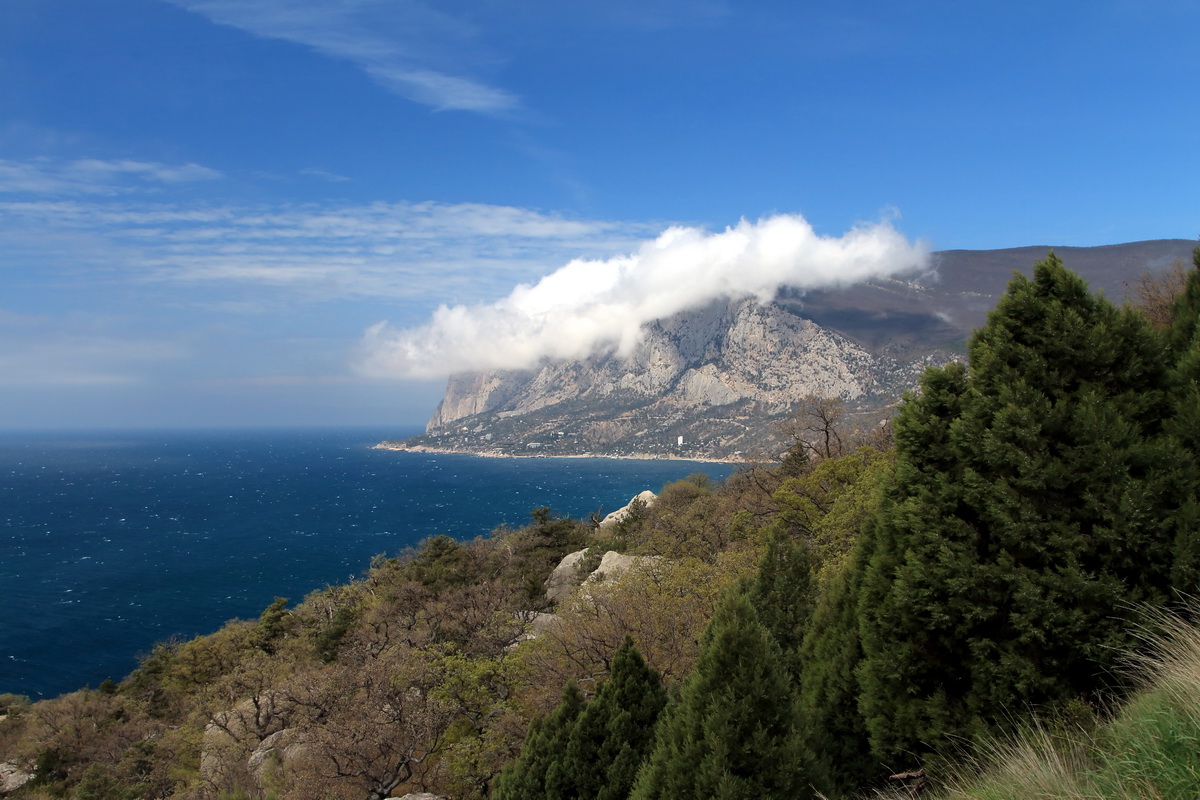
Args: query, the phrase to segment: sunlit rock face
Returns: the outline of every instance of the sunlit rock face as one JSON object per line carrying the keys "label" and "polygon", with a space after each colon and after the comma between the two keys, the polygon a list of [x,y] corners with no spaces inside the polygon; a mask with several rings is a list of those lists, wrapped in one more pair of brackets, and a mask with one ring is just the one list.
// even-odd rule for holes
{"label": "sunlit rock face", "polygon": [[881,407],[893,398],[896,388],[913,379],[913,369],[884,354],[875,354],[850,339],[802,317],[795,305],[745,300],[715,304],[650,324],[641,342],[628,354],[609,352],[584,359],[544,363],[536,370],[488,372],[454,376],[424,435],[410,444],[442,449],[529,455],[561,454],[664,455],[718,458],[770,444],[769,419],[785,416],[803,396],[839,397],[853,404]]}

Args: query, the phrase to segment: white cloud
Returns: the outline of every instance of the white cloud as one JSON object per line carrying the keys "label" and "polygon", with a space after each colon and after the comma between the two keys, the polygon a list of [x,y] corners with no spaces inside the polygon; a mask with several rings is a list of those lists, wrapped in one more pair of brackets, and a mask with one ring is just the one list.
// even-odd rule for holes
{"label": "white cloud", "polygon": [[28,161],[0,160],[0,194],[51,195],[67,196],[88,195],[118,195],[166,184],[214,180],[223,177],[218,171],[196,164],[173,165],[131,160],[82,159],[73,161],[62,161],[42,158]]}
{"label": "white cloud", "polygon": [[425,378],[457,371],[532,367],[541,360],[582,357],[607,348],[627,352],[640,340],[644,324],[723,298],[756,297],[766,302],[783,286],[810,289],[848,285],[872,278],[919,270],[927,265],[929,250],[923,243],[910,243],[887,222],[857,227],[840,238],[818,236],[801,216],[780,215],[754,223],[745,221],[716,235],[694,228],[672,227],[631,254],[602,260],[574,260],[532,285],[519,285],[506,297],[492,304],[441,306],[421,328],[393,329],[383,322],[369,328],[363,340],[362,370],[368,374]]}
{"label": "white cloud", "polygon": [[121,281],[184,287],[211,287],[222,292],[226,303],[238,304],[237,289],[271,288],[282,295],[315,301],[352,297],[377,299],[400,298],[431,306],[438,301],[473,302],[501,297],[515,282],[533,280],[575,255],[597,256],[632,247],[655,229],[647,225],[569,218],[527,209],[479,204],[391,203],[272,206],[208,206],[80,198],[0,202],[0,249],[11,263],[37,269],[46,276],[56,272],[82,281],[81,268],[118,275]]}
{"label": "white cloud", "polygon": [[309,177],[316,177],[334,183],[350,182],[351,178],[326,170],[319,168],[312,167],[300,170],[300,174]]}
{"label": "white cloud", "polygon": [[496,115],[516,109],[521,103],[514,94],[460,73],[468,60],[477,59],[478,47],[467,24],[415,0],[384,1],[378,0],[168,0],[174,4],[204,16],[214,22],[243,30],[255,35],[301,44],[327,56],[351,62],[388,90],[439,110],[463,110]]}

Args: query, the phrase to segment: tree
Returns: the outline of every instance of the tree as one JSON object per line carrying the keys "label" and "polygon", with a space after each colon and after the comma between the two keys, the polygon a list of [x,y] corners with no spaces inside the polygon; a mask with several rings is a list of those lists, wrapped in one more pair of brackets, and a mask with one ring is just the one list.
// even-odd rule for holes
{"label": "tree", "polygon": [[811,616],[815,597],[812,559],[804,542],[788,538],[775,528],[768,533],[767,546],[754,579],[750,582],[749,597],[757,612],[760,621],[778,646],[794,683],[798,688],[800,680],[799,648]]}
{"label": "tree", "polygon": [[808,781],[801,763],[801,752],[789,678],[777,645],[759,620],[753,605],[743,592],[731,592],[723,599],[704,635],[697,664],[683,685],[679,700],[668,707],[657,731],[654,749],[640,772],[631,799],[636,800],[686,800],[717,797],[793,798],[800,795]]}
{"label": "tree", "polygon": [[492,794],[494,800],[530,800],[547,796],[547,778],[551,768],[565,750],[573,730],[584,707],[584,699],[575,683],[570,681],[566,687],[558,707],[546,718],[533,721],[520,755],[516,760],[505,767],[496,779]]}
{"label": "tree", "polygon": [[363,798],[377,800],[393,796],[396,789],[422,777],[419,773],[437,759],[447,744],[447,733],[457,711],[434,690],[440,679],[434,660],[414,649],[388,664],[377,658],[364,658],[357,663],[339,663],[297,676],[283,690],[293,710],[293,725],[304,747],[297,766],[290,768],[288,796],[302,800],[313,798]]}
{"label": "tree", "polygon": [[1140,603],[1161,604],[1169,598],[1180,499],[1192,494],[1187,456],[1166,430],[1173,404],[1162,342],[1137,313],[1090,294],[1085,284],[1052,255],[1035,267],[1033,280],[1018,276],[969,345],[970,375],[954,365],[925,373],[922,396],[906,401],[896,428],[897,462],[894,482],[869,532],[871,553],[858,600],[863,651],[861,700],[876,757],[893,763],[1001,728],[1028,710],[1118,688],[1110,668],[1128,645],[1129,610]]}
{"label": "tree", "polygon": [[[1175,402],[1174,414],[1169,422],[1169,430],[1193,457],[1192,468],[1196,469],[1196,457],[1200,452],[1200,247],[1193,250],[1193,268],[1187,272],[1185,281],[1172,306],[1172,323],[1166,334],[1170,354]],[[1179,520],[1173,581],[1179,591],[1191,596],[1200,591],[1200,505],[1194,493],[1184,504]],[[1194,473],[1193,480],[1200,483]]]}
{"label": "tree", "polygon": [[1189,271],[1186,264],[1182,259],[1178,259],[1165,269],[1159,272],[1146,271],[1136,279],[1132,288],[1134,294],[1133,305],[1143,313],[1152,327],[1159,330],[1165,330],[1172,326],[1175,318],[1173,306],[1177,297],[1184,291]]}
{"label": "tree", "polygon": [[806,757],[809,761],[813,786],[828,797],[853,796],[873,774],[876,761],[871,757],[865,720],[858,706],[860,690],[856,672],[863,658],[858,626],[857,596],[867,552],[861,545],[854,552],[850,561],[838,565],[823,585],[799,651],[799,661],[802,678],[797,703]]}
{"label": "tree", "polygon": [[611,674],[582,713],[572,731],[564,755],[551,767],[547,778],[548,798],[587,798],[591,800],[624,800],[628,797],[639,769],[653,743],[654,726],[666,702],[666,692],[659,674],[645,663],[630,637],[626,637],[613,658]]}

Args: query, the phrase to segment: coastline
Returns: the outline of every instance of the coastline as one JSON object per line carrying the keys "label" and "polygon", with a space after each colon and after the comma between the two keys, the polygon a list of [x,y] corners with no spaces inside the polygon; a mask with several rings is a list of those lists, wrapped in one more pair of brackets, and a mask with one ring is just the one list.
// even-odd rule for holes
{"label": "coastline", "polygon": [[370,449],[434,454],[465,455],[483,458],[514,459],[548,459],[552,458],[571,459],[613,459],[618,460],[693,461],[699,463],[744,464],[753,463],[745,459],[729,457],[724,458],[667,454],[652,454],[644,453],[622,454],[586,453],[558,454],[532,453],[527,454],[509,453],[497,450],[469,450],[433,447],[424,445],[406,445],[396,441],[385,440],[374,445]]}

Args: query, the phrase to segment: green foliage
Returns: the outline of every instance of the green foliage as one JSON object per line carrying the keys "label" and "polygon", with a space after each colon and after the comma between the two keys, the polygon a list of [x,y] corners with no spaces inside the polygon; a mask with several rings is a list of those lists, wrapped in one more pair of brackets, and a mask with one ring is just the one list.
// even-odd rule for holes
{"label": "green foliage", "polygon": [[423,541],[418,549],[405,566],[404,572],[407,576],[435,592],[440,592],[450,587],[468,585],[476,580],[477,576],[466,546],[446,535],[438,535]]}
{"label": "green foliage", "polygon": [[1200,630],[1176,617],[1151,638],[1151,652],[1140,657],[1143,688],[1110,719],[1080,726],[1065,726],[1055,720],[1049,725],[1033,723],[1011,738],[987,742],[974,762],[958,766],[947,790],[940,796],[952,800],[1020,800],[1049,797],[1071,800],[1140,800],[1147,798],[1194,798],[1200,781],[1200,712],[1195,700],[1200,686]]}
{"label": "green foliage", "polygon": [[1119,688],[1110,671],[1117,654],[1131,643],[1125,631],[1134,603],[1162,604],[1169,596],[1180,501],[1193,493],[1190,460],[1164,428],[1173,410],[1162,346],[1140,315],[1090,295],[1085,284],[1052,256],[1036,266],[1032,281],[1019,276],[969,345],[971,374],[956,366],[926,372],[921,397],[908,399],[897,424],[897,476],[870,531],[873,551],[858,600],[864,657],[861,669],[862,701],[876,757],[893,764],[1002,728],[1024,711]]}
{"label": "green foliage", "polygon": [[796,686],[800,683],[799,651],[801,642],[808,627],[815,600],[815,588],[812,559],[805,543],[788,538],[774,529],[768,536],[766,551],[760,560],[758,572],[750,584],[748,595],[756,610],[760,622],[775,641]]}
{"label": "green foliage", "polygon": [[[1193,251],[1194,268],[1188,272],[1183,291],[1176,299],[1172,310],[1174,323],[1166,334],[1173,364],[1174,413],[1168,424],[1168,431],[1192,454],[1200,453],[1200,247]],[[1194,495],[1187,499],[1179,513],[1173,581],[1175,588],[1190,597],[1200,593],[1200,503]],[[1193,473],[1193,480],[1200,482]]]}
{"label": "green foliage", "polygon": [[0,693],[0,715],[17,716],[21,714],[24,710],[28,708],[30,701],[28,697],[11,693]]}
{"label": "green foliage", "polygon": [[741,592],[732,592],[722,601],[705,633],[696,666],[685,681],[678,701],[670,705],[660,722],[653,752],[639,774],[632,800],[685,800],[716,797],[795,798],[807,787],[808,777],[802,766],[797,722],[788,674],[777,646],[760,621],[752,603]]}
{"label": "green foliage", "polygon": [[772,496],[779,508],[778,518],[772,525],[791,536],[802,538],[811,549],[815,571],[820,573],[844,560],[857,540],[862,526],[876,509],[880,485],[892,469],[892,454],[872,447],[861,447],[852,453],[838,457],[824,458],[812,464],[800,473],[785,479]]}
{"label": "green foliage", "polygon": [[589,528],[586,524],[567,518],[554,517],[548,506],[532,510],[533,524],[514,531],[505,529],[497,533],[498,542],[503,550],[509,554],[509,560],[502,573],[505,580],[521,588],[526,604],[536,607],[544,603],[544,583],[553,569],[566,554],[582,548],[588,541]]}
{"label": "green foliage", "polygon": [[712,562],[724,550],[748,538],[753,532],[739,515],[744,509],[736,495],[727,491],[699,472],[685,479],[666,484],[653,505],[619,528],[619,532],[629,543],[628,551],[641,555],[657,555],[673,559],[694,558]]}
{"label": "green foliage", "polygon": [[575,683],[571,682],[566,687],[559,705],[548,717],[534,722],[530,728],[519,758],[505,767],[495,781],[492,794],[494,800],[529,800],[549,796],[547,780],[554,765],[565,751],[572,731],[584,707],[584,699]]}
{"label": "green foliage", "polygon": [[275,651],[276,643],[286,632],[289,613],[286,609],[287,598],[276,596],[274,600],[261,614],[259,620],[260,647],[264,652],[271,653]]}
{"label": "green foliage", "polygon": [[74,800],[140,800],[144,795],[148,787],[140,783],[130,783],[97,764],[92,764],[85,770],[80,780],[75,786],[70,796]]}
{"label": "green foliage", "polygon": [[323,662],[330,663],[336,660],[341,642],[356,620],[358,615],[356,609],[350,606],[342,606],[336,610],[332,619],[317,635],[315,641],[316,652]]}
{"label": "green foliage", "polygon": [[631,638],[627,637],[613,658],[611,673],[582,713],[572,731],[564,753],[547,774],[548,797],[565,798],[577,797],[598,800],[625,800],[632,789],[635,777],[653,742],[654,726],[666,702],[666,693],[659,674],[646,665]]}
{"label": "green foliage", "polygon": [[865,720],[858,705],[861,692],[856,672],[863,658],[858,628],[858,598],[863,568],[869,554],[863,542],[853,553],[850,560],[833,569],[824,583],[800,648],[799,656],[802,679],[797,703],[806,753],[811,763],[813,787],[830,797],[851,796],[875,773],[876,760],[871,757]]}

